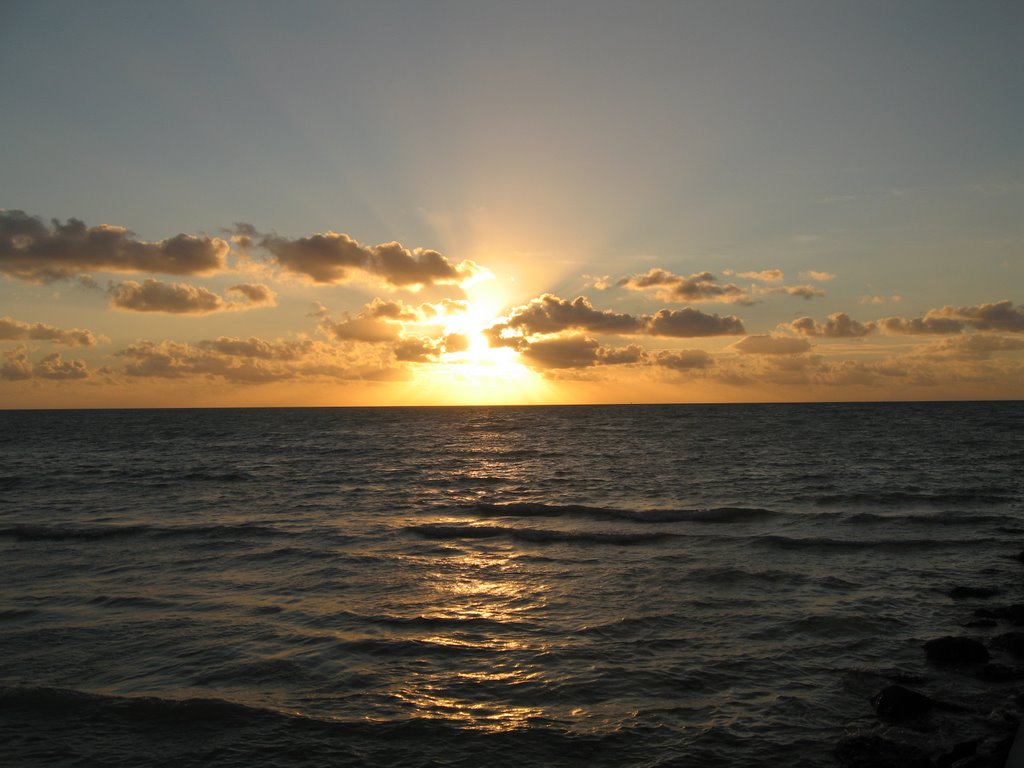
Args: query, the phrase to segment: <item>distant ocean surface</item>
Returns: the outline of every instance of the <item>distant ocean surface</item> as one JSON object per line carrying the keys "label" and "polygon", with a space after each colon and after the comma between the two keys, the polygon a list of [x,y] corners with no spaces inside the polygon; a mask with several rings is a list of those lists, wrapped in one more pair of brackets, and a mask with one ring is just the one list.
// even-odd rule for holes
{"label": "distant ocean surface", "polygon": [[[138,766],[523,766],[831,766],[831,750],[841,735],[876,723],[867,698],[893,677],[925,674],[921,643],[956,630],[982,602],[949,598],[955,585],[999,586],[1006,602],[1024,602],[1024,567],[1012,557],[1024,547],[1024,403],[194,410],[0,412],[0,762],[11,765]],[[997,704],[1005,690],[963,678],[954,684]]]}

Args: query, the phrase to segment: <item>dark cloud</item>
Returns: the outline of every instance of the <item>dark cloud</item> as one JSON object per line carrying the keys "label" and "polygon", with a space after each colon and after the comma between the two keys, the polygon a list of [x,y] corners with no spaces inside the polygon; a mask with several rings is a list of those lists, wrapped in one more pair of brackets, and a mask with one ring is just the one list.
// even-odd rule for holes
{"label": "dark cloud", "polygon": [[110,306],[116,309],[131,311],[202,315],[217,312],[233,311],[275,305],[276,294],[263,284],[241,284],[230,287],[227,291],[239,295],[242,301],[229,301],[203,287],[180,283],[167,283],[150,278],[141,283],[134,281],[126,281],[110,286]]}
{"label": "dark cloud", "polygon": [[59,353],[53,353],[44,357],[33,366],[33,373],[36,377],[53,380],[70,380],[83,379],[89,377],[89,372],[82,360],[63,361]]}
{"label": "dark cloud", "polygon": [[689,338],[725,335],[737,335],[745,333],[744,325],[738,317],[731,315],[723,317],[716,314],[708,314],[689,307],[679,310],[662,309],[646,319],[643,331],[648,335],[681,338]]}
{"label": "dark cloud", "polygon": [[837,312],[829,315],[824,325],[817,323],[810,317],[804,316],[780,327],[805,336],[814,337],[839,338],[860,338],[873,332],[876,326],[873,322],[862,323],[852,319],[849,315],[843,312]]}
{"label": "dark cloud", "polygon": [[566,300],[552,294],[544,294],[525,305],[512,309],[503,327],[523,332],[527,335],[556,333],[567,330],[578,330],[617,335],[630,335],[640,333],[643,322],[630,315],[595,309],[585,297],[579,296],[571,301]]}
{"label": "dark cloud", "polygon": [[687,302],[716,302],[750,304],[755,302],[745,290],[733,284],[720,284],[716,276],[709,272],[696,273],[688,276],[680,276],[659,268],[653,268],[647,272],[639,275],[629,276],[618,281],[618,285],[631,290],[640,291],[654,289],[658,297],[666,301]]}
{"label": "dark cloud", "polygon": [[956,307],[948,305],[940,308],[930,310],[921,318],[888,317],[878,321],[878,326],[888,333],[899,335],[944,334],[957,334],[968,328],[983,331],[996,331],[1016,333],[1024,332],[1024,311],[1008,299],[996,302],[976,305]]}
{"label": "dark cloud", "polygon": [[745,332],[742,321],[733,315],[722,317],[717,314],[708,314],[689,307],[679,310],[661,309],[653,315],[633,315],[595,309],[586,298],[581,296],[569,301],[550,294],[545,294],[527,304],[511,309],[507,320],[491,327],[486,332],[492,346],[523,347],[527,337],[577,331],[620,336],[658,336],[682,338],[741,334]]}
{"label": "dark cloud", "polygon": [[943,317],[936,317],[928,313],[924,318],[915,318],[889,317],[880,319],[877,323],[878,327],[887,334],[898,335],[954,334],[960,332],[965,328],[965,324],[960,320]]}
{"label": "dark cloud", "polygon": [[934,318],[955,320],[963,322],[973,328],[983,331],[1024,332],[1024,309],[1015,307],[1011,300],[1003,300],[998,302],[962,307],[945,306],[939,309],[930,311],[927,315]]}
{"label": "dark cloud", "polygon": [[787,355],[808,352],[812,347],[806,339],[798,339],[784,336],[762,335],[751,335],[731,345],[731,348],[745,354],[764,355]]}
{"label": "dark cloud", "polygon": [[596,340],[582,336],[543,339],[525,344],[520,351],[527,362],[535,367],[546,369],[579,368],[601,365],[613,365],[639,363],[644,359],[644,352],[637,344],[619,348],[611,348],[600,345]]}
{"label": "dark cloud", "polygon": [[0,273],[32,282],[47,282],[70,277],[87,270],[114,272],[150,272],[181,275],[206,275],[222,270],[229,247],[223,239],[181,234],[154,243],[136,239],[133,233],[123,227],[108,225],[88,227],[79,219],[70,219],[62,225],[56,218],[48,224],[19,210],[0,210]]}
{"label": "dark cloud", "polygon": [[350,280],[354,272],[361,272],[381,279],[388,284],[398,287],[415,287],[429,285],[455,285],[462,284],[483,273],[482,268],[468,259],[456,265],[436,251],[422,248],[408,249],[395,241],[374,246],[363,245],[346,234],[328,232],[295,239],[288,239],[275,236],[264,236],[257,243],[270,254],[275,263],[290,272],[306,276],[318,283],[342,283]]}
{"label": "dark cloud", "polygon": [[96,339],[90,330],[76,329],[59,329],[53,326],[39,322],[33,323],[28,323],[15,320],[8,316],[0,318],[0,341],[23,340],[48,341],[68,346],[92,346],[96,344]]}
{"label": "dark cloud", "polygon": [[714,362],[710,354],[703,350],[677,350],[675,351],[662,351],[650,357],[651,364],[677,370],[683,370],[706,369],[712,366]]}
{"label": "dark cloud", "polygon": [[32,368],[23,347],[15,350],[11,350],[5,353],[5,361],[0,368],[0,379],[12,381],[26,380],[32,378]]}

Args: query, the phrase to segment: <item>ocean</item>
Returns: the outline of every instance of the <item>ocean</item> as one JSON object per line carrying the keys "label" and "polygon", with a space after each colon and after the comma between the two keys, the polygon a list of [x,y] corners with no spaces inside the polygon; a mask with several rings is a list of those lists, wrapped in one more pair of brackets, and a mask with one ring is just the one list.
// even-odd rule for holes
{"label": "ocean", "polygon": [[[926,664],[923,642],[950,633],[989,639],[1006,626],[964,628],[978,609],[1024,601],[1024,443],[1024,403],[985,403],[47,411],[0,411],[0,762],[14,766],[798,766],[833,766],[835,743],[850,733],[908,734],[906,728],[880,724],[868,699],[895,679],[962,706],[966,731],[1013,715],[1020,682],[991,682]],[[964,735],[940,717],[922,741],[950,744]],[[998,590],[997,596],[950,597],[957,585]]]}

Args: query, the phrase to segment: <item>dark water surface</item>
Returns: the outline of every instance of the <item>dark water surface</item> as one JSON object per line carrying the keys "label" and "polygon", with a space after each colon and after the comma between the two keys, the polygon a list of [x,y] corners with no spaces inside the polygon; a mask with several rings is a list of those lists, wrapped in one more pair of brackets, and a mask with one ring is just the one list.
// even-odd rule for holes
{"label": "dark water surface", "polygon": [[[875,723],[866,698],[896,674],[923,674],[922,641],[957,628],[981,602],[953,601],[946,593],[954,585],[999,585],[1007,602],[1024,602],[1021,566],[1010,557],[1024,546],[1024,404],[1018,403],[926,404],[0,412],[0,744],[10,765],[491,765],[830,765],[832,746],[843,733]],[[1007,691],[964,678],[928,682],[938,694],[1004,698]]]}

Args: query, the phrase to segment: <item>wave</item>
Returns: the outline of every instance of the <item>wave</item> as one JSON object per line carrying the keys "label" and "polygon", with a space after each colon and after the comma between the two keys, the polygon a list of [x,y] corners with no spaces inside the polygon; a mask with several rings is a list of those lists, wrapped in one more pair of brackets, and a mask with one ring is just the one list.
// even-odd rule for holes
{"label": "wave", "polygon": [[[826,537],[791,537],[783,535],[764,535],[750,538],[751,543],[781,550],[815,550],[832,551],[872,549],[897,552],[952,547],[963,547],[965,542],[961,540],[935,539],[841,539]],[[997,543],[994,538],[974,540],[968,543],[977,545]]]}
{"label": "wave", "polygon": [[106,695],[61,688],[43,687],[0,687],[0,710],[41,710],[48,714],[65,714],[79,710],[104,709],[118,711],[136,721],[173,721],[177,723],[216,724],[225,725],[242,720],[250,720],[279,715],[272,710],[264,710],[216,698],[167,699],[155,697],[130,697]]}
{"label": "wave", "polygon": [[594,544],[628,545],[652,543],[675,535],[668,532],[634,533],[622,532],[604,532],[564,531],[547,529],[521,528],[492,525],[476,525],[435,523],[407,527],[408,530],[429,539],[478,539],[502,537],[533,543],[571,543]]}
{"label": "wave", "polygon": [[1016,518],[1004,515],[977,514],[955,510],[928,514],[917,514],[911,513],[890,515],[866,512],[854,514],[847,518],[848,522],[867,524],[878,523],[882,524],[903,523],[914,525],[933,526],[977,526],[983,524],[1005,524],[1009,522],[1017,522]]}
{"label": "wave", "polygon": [[292,534],[281,529],[259,524],[242,523],[238,524],[208,524],[169,526],[135,525],[104,525],[82,526],[40,525],[23,524],[0,529],[0,538],[10,538],[21,541],[61,541],[70,540],[89,541],[142,536],[167,537],[189,537],[232,538],[240,536],[287,536]]}
{"label": "wave", "polygon": [[911,504],[940,505],[951,504],[1002,504],[1020,501],[1020,495],[994,492],[988,489],[964,490],[932,493],[907,491],[897,491],[870,493],[865,492],[823,495],[813,498],[816,504],[823,506],[850,504],[864,504],[876,506],[893,506]]}
{"label": "wave", "polygon": [[495,503],[479,502],[462,507],[486,516],[550,517],[573,516],[604,520],[610,519],[652,523],[690,522],[709,523],[738,523],[765,520],[777,517],[783,513],[763,508],[731,507],[722,507],[687,509],[666,509],[634,510],[612,507],[598,507],[575,504],[558,505],[535,502]]}

